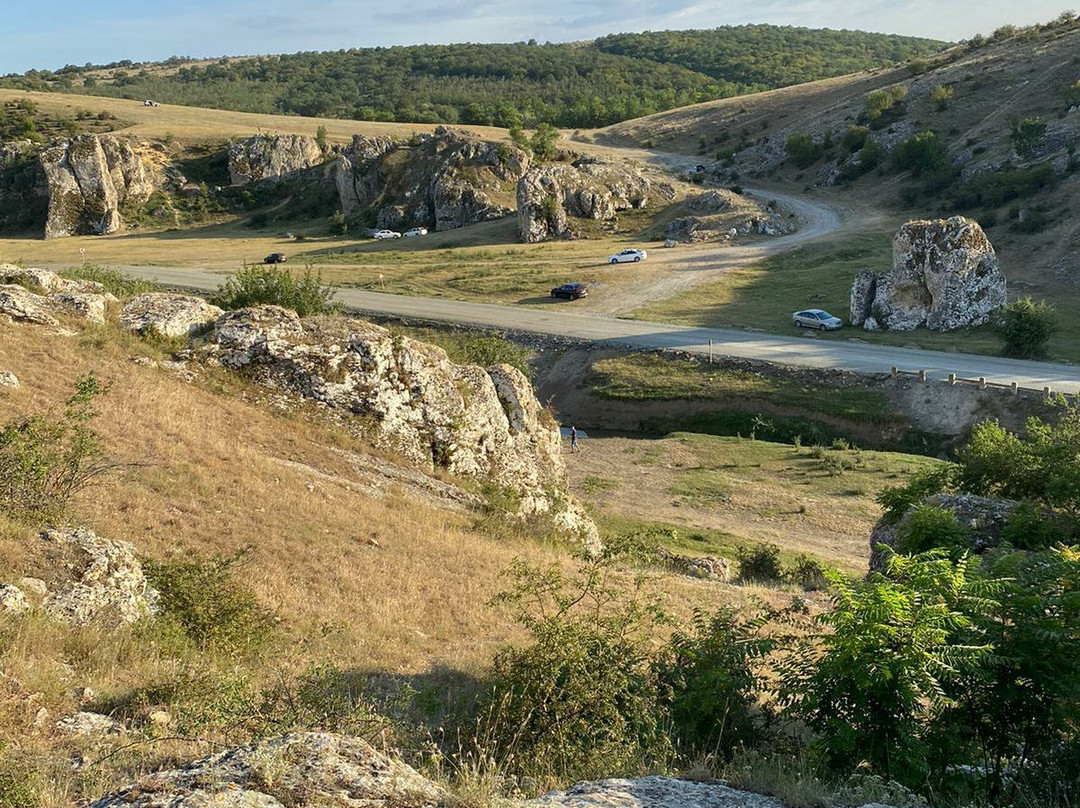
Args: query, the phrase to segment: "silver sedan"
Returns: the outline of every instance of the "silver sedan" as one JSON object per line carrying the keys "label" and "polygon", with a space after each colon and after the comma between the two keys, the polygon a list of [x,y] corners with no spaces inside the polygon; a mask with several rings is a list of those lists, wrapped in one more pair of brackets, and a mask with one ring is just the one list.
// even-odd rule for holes
{"label": "silver sedan", "polygon": [[843,324],[842,320],[821,309],[811,309],[794,312],[792,316],[793,325],[798,328],[809,328],[823,331],[840,329]]}

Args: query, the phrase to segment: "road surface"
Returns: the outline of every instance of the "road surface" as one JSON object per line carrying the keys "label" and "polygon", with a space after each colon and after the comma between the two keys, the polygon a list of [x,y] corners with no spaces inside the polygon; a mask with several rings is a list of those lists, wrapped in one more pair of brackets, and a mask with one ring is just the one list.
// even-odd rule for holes
{"label": "road surface", "polygon": [[[783,336],[734,330],[698,328],[567,312],[568,305],[554,305],[549,308],[527,308],[439,299],[412,297],[339,287],[336,297],[349,311],[446,322],[577,339],[641,349],[669,349],[708,355],[711,343],[715,354],[813,368],[834,368],[867,374],[888,373],[892,367],[911,372],[925,370],[930,378],[946,378],[951,372],[968,379],[984,378],[989,382],[1038,389],[1049,386],[1055,392],[1080,393],[1080,368],[1071,365],[1015,360],[995,357],[933,351],[800,336]],[[204,291],[216,290],[225,276],[201,270],[152,267],[125,267],[126,272],[171,286]]]}

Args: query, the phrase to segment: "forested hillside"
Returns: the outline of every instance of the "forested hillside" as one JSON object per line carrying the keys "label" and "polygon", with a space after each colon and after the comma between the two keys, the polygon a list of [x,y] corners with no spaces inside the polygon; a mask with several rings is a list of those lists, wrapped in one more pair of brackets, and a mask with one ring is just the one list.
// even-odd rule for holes
{"label": "forested hillside", "polygon": [[583,44],[477,44],[395,47],[220,60],[195,64],[179,57],[164,63],[69,66],[56,71],[33,71],[0,79],[0,85],[35,90],[57,90],[255,112],[391,121],[508,126],[546,122],[569,128],[602,126],[685,105],[846,73],[922,56],[941,47],[941,42],[888,35],[768,26],[744,26],[711,30],[618,35]]}

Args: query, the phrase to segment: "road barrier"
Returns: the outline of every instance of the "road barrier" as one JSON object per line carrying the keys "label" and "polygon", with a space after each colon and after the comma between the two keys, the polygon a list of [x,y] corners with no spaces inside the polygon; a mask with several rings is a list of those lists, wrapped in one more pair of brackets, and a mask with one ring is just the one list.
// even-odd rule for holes
{"label": "road barrier", "polygon": [[[977,379],[960,377],[955,373],[950,373],[940,382],[949,385],[963,385],[974,386],[981,390],[987,389],[1008,391],[1017,396],[1022,392],[1042,394],[1046,398],[1056,395],[1060,395],[1076,404],[1080,397],[1076,394],[1055,393],[1050,386],[1038,388],[1024,386],[1015,381],[1008,384],[990,381],[983,377]],[[923,383],[934,381],[925,369],[914,371],[904,370],[895,366],[891,367],[891,376],[895,379],[903,377],[911,377]]]}

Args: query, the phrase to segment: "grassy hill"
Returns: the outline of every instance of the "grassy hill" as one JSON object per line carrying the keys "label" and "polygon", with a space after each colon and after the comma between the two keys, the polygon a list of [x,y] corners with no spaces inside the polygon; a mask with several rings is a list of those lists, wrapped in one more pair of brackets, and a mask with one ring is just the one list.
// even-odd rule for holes
{"label": "grassy hill", "polygon": [[543,121],[570,128],[602,126],[672,108],[919,58],[941,49],[943,42],[891,35],[757,25],[692,31],[613,35],[585,44],[538,43],[430,45],[223,59],[212,62],[174,59],[161,63],[120,62],[103,66],[69,66],[57,71],[35,71],[3,78],[3,86],[31,90],[55,90],[251,112],[424,123],[456,123],[508,126],[519,120],[528,125]]}

